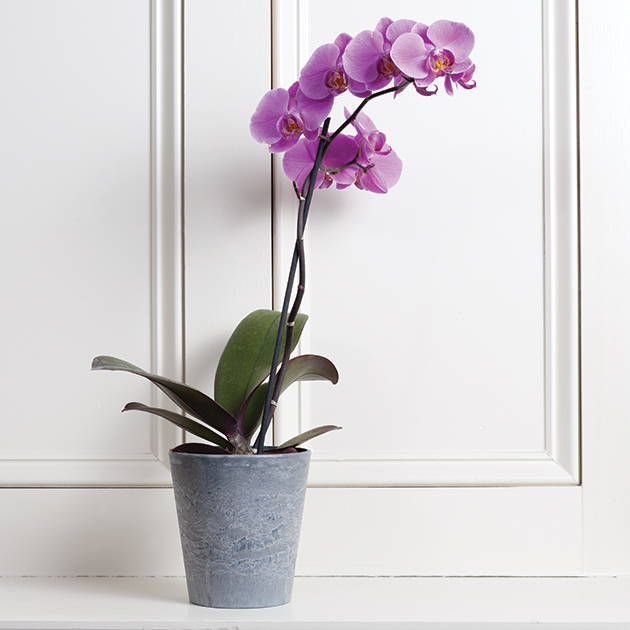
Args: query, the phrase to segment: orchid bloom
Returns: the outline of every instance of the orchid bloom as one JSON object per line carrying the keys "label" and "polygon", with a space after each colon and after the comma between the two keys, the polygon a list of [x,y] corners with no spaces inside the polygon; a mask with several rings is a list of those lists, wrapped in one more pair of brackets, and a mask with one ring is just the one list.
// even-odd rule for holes
{"label": "orchid bloom", "polygon": [[469,57],[474,45],[474,36],[471,30],[462,23],[439,19],[428,27],[417,23],[409,32],[401,34],[391,46],[391,58],[404,74],[414,79],[415,86],[421,93],[428,94],[426,89],[438,77],[443,76],[447,93],[453,94],[452,84],[455,82],[468,89],[476,86],[471,80],[474,67]]}
{"label": "orchid bloom", "polygon": [[[378,130],[370,118],[365,114],[360,112],[353,121],[352,125],[358,134],[354,137],[341,134],[332,141],[318,172],[316,182],[317,188],[328,188],[334,183],[337,189],[342,189],[354,184],[357,188],[376,193],[385,193],[399,181],[403,163],[387,142],[385,134]],[[287,176],[292,179],[300,191],[313,166],[319,141],[302,138],[296,145],[285,154],[283,161],[283,167]],[[347,119],[351,115],[346,108],[345,113]]]}
{"label": "orchid bloom", "polygon": [[312,99],[324,99],[331,96],[336,96],[348,90],[356,96],[365,97],[372,93],[365,84],[349,77],[343,64],[342,58],[346,48],[352,37],[345,33],[341,33],[332,44],[324,44],[316,49],[300,73],[299,84],[300,88],[305,95]]}
{"label": "orchid bloom", "polygon": [[343,55],[343,64],[349,77],[365,84],[370,90],[378,90],[388,85],[393,78],[397,86],[404,81],[401,71],[392,60],[390,53],[393,43],[404,33],[410,32],[417,23],[413,20],[403,19],[394,22],[390,18],[384,17],[377,24],[375,30],[366,30],[359,33],[347,46]]}
{"label": "orchid bloom", "polygon": [[[428,25],[408,19],[393,20],[383,16],[372,30],[363,30],[355,38],[343,32],[332,43],[324,44],[315,50],[303,68],[297,81],[287,90],[280,88],[272,89],[264,95],[251,119],[250,132],[257,141],[267,143],[271,152],[284,152],[283,169],[301,191],[313,167],[320,142],[321,125],[331,111],[335,97],[347,91],[360,98],[390,93],[396,96],[408,82],[413,82],[418,93],[427,96],[437,93],[436,79],[443,76],[446,93],[453,95],[453,84],[466,89],[477,87],[473,77],[475,66],[469,57],[474,45],[474,34],[464,23],[442,20]],[[334,184],[339,189],[354,185],[361,189],[384,194],[399,181],[403,163],[389,145],[385,136],[361,110],[365,102],[352,114],[344,108],[346,122],[326,145],[315,181],[316,188],[328,188]],[[355,136],[339,133],[349,122],[354,126]],[[386,88],[393,81],[394,87]]]}
{"label": "orchid bloom", "polygon": [[261,100],[251,119],[250,126],[250,131],[255,140],[269,144],[270,152],[283,152],[295,145],[303,134],[309,139],[316,138],[320,126],[332,108],[333,97],[329,96],[319,100],[308,98],[300,89],[297,81],[287,90],[279,88],[268,91]]}
{"label": "orchid bloom", "polygon": [[[317,188],[327,188],[335,181],[338,188],[344,188],[354,183],[354,176],[345,169],[355,161],[359,153],[359,148],[354,138],[344,134],[339,134],[330,144],[321,164],[320,170],[317,174],[316,183]],[[302,190],[305,181],[313,167],[319,143],[319,139],[308,140],[307,138],[303,138],[283,156],[283,168],[286,174],[296,185],[298,190]]]}
{"label": "orchid bloom", "polygon": [[[359,148],[359,154],[356,161],[355,174],[355,185],[360,189],[376,193],[385,193],[399,181],[402,170],[402,161],[389,145],[385,134],[379,131],[369,117],[361,111],[352,123],[357,133],[355,139]],[[345,116],[349,117],[349,112],[345,110]]]}

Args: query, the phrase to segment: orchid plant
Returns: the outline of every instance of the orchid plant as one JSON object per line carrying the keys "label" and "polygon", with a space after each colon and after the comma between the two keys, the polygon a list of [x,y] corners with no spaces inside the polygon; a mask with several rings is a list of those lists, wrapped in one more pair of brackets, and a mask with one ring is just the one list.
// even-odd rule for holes
{"label": "orchid plant", "polygon": [[[429,25],[407,19],[393,20],[383,16],[372,30],[365,30],[353,37],[343,32],[333,41],[317,48],[300,72],[299,79],[288,88],[274,88],[263,96],[250,121],[250,133],[256,141],[268,144],[271,153],[283,153],[282,167],[292,184],[298,199],[296,238],[281,311],[257,310],[243,319],[230,337],[217,366],[213,398],[189,386],[148,372],[115,357],[101,356],[94,358],[92,369],[127,371],[150,380],[188,415],[131,402],[122,411],[137,410],[158,415],[213,445],[186,443],[177,449],[196,452],[241,454],[290,453],[307,440],[340,427],[329,425],[314,428],[275,447],[265,447],[265,438],[282,392],[294,382],[309,380],[338,381],[338,372],[330,360],[317,355],[303,355],[291,358],[307,318],[299,312],[306,285],[304,233],[315,189],[356,187],[366,191],[384,194],[399,181],[403,163],[388,143],[386,136],[362,110],[372,99],[389,94],[395,97],[411,85],[420,96],[432,96],[438,92],[438,79],[442,79],[446,94],[453,95],[455,86],[469,90],[477,86],[473,78],[475,66],[469,57],[474,45],[474,34],[465,24],[441,19]],[[345,92],[362,99],[352,112],[344,107],[344,121],[330,133],[330,114],[335,99]],[[353,135],[342,133],[352,127]]]}

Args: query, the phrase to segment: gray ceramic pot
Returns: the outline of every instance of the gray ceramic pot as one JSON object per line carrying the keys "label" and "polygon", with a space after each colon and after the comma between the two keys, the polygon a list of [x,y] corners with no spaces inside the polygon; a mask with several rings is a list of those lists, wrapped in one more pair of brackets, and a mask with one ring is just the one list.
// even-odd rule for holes
{"label": "gray ceramic pot", "polygon": [[259,455],[218,455],[170,451],[170,460],[190,603],[219,608],[252,608],[276,606],[289,603],[291,596],[310,455],[310,451],[302,450],[296,453]]}

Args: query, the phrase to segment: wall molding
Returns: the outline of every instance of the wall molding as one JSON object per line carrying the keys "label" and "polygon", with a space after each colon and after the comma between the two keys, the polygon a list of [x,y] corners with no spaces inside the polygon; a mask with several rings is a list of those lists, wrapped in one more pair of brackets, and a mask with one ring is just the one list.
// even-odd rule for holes
{"label": "wall molding", "polygon": [[[543,145],[544,253],[545,411],[545,446],[542,452],[494,452],[470,454],[418,453],[412,455],[400,453],[330,453],[314,451],[310,476],[310,485],[328,487],[548,485],[576,485],[580,483],[579,277],[576,11],[575,0],[542,0],[543,64]],[[308,1],[273,3],[274,87],[291,83],[308,56]],[[288,249],[280,247],[292,232],[291,218],[294,202],[283,186],[282,177],[276,177],[274,183],[276,206],[274,210],[274,267],[275,303],[280,304]],[[279,410],[274,431],[276,443],[309,428],[303,407],[311,394],[298,390],[283,397],[284,412]],[[307,331],[301,342],[303,352],[309,343]]]}
{"label": "wall molding", "polygon": [[[183,0],[151,0],[152,80],[151,104],[152,118],[151,151],[152,161],[152,371],[176,380],[184,380],[184,297],[183,204]],[[185,439],[182,430],[159,418],[153,418],[152,450],[159,462],[168,465],[168,450]],[[167,396],[153,388],[153,403],[157,406],[180,411]]]}
{"label": "wall molding", "polygon": [[[151,180],[151,370],[177,380],[183,379],[184,353],[183,305],[182,180],[182,80],[182,0],[150,0],[151,44],[150,58]],[[96,456],[87,453],[80,459],[41,458],[20,454],[20,459],[0,460],[0,487],[97,487],[128,486],[149,487],[170,485],[171,481],[167,466],[169,448],[183,441],[183,432],[161,419],[151,418],[151,452],[123,458]],[[153,392],[152,405],[177,409],[164,394]]]}
{"label": "wall molding", "polygon": [[545,297],[545,378],[546,450],[576,481],[580,481],[580,372],[579,286],[578,132],[577,115],[577,17],[575,0],[544,0],[543,4],[544,94],[543,112],[544,154]]}

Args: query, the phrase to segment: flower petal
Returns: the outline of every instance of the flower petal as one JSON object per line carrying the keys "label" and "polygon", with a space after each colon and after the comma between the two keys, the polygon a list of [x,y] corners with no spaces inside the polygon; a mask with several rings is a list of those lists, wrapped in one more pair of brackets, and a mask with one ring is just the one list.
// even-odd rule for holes
{"label": "flower petal", "polygon": [[335,39],[333,43],[336,45],[339,51],[340,57],[344,52],[347,46],[352,39],[352,36],[345,32],[339,34]]}
{"label": "flower petal", "polygon": [[[285,173],[291,180],[295,182],[298,188],[301,189],[306,179],[309,175],[313,167],[318,144],[319,140],[316,139],[311,141],[301,138],[296,145],[285,153],[282,162]],[[322,174],[318,173],[317,183],[319,184],[323,178]]]}
{"label": "flower petal", "polygon": [[411,77],[416,78],[426,77],[427,73],[426,62],[429,52],[421,36],[415,33],[402,33],[394,43],[390,53],[392,59],[396,65],[402,72]]}
{"label": "flower petal", "polygon": [[473,64],[469,57],[462,60],[453,64],[450,69],[450,74],[456,74],[463,73],[469,69]]}
{"label": "flower petal", "polygon": [[386,31],[386,38],[391,45],[396,41],[398,37],[404,33],[409,32],[415,27],[417,21],[406,19],[395,20],[392,24],[390,24]]}
{"label": "flower petal", "polygon": [[430,90],[426,87],[415,85],[415,88],[418,93],[423,96],[430,96],[435,95],[438,91],[438,87],[437,85],[433,85],[434,90]]}
{"label": "flower petal", "polygon": [[348,77],[348,89],[352,95],[362,98],[364,98],[371,95],[371,91],[365,84]]}
{"label": "flower petal", "polygon": [[414,25],[411,31],[418,34],[422,37],[426,44],[427,44],[432,48],[436,45],[429,39],[427,34],[428,28],[427,24],[422,23],[418,23]]}
{"label": "flower petal", "polygon": [[381,17],[376,25],[374,30],[379,32],[385,38],[386,31],[389,25],[393,23],[392,19],[388,17]]}
{"label": "flower petal", "polygon": [[456,80],[459,85],[465,89],[472,89],[476,87],[476,81],[472,80],[475,70],[475,65],[473,64],[463,73],[459,76],[453,78],[453,80]]}
{"label": "flower petal", "polygon": [[374,130],[368,134],[368,141],[374,152],[383,155],[389,154],[391,151],[391,147],[387,143],[386,135],[382,131]]}
{"label": "flower petal", "polygon": [[290,136],[282,138],[276,142],[270,145],[269,151],[273,153],[278,153],[286,151],[292,147],[298,142],[299,136]]}
{"label": "flower petal", "polygon": [[430,39],[438,48],[447,49],[454,55],[456,61],[460,61],[468,57],[474,46],[474,34],[465,24],[458,22],[454,22],[447,20],[438,20],[430,25],[428,29],[427,34]]}
{"label": "flower petal", "polygon": [[299,84],[301,90],[309,98],[317,100],[327,97],[331,92],[331,88],[326,85],[325,81],[327,73],[336,67],[337,62],[339,55],[339,48],[334,44],[324,44],[316,49],[300,73]]}
{"label": "flower petal", "polygon": [[281,136],[277,129],[277,123],[280,117],[286,113],[289,100],[289,95],[288,91],[282,88],[277,88],[267,92],[262,98],[250,120],[250,132],[253,138],[259,142],[273,143],[280,139]]}
{"label": "flower petal", "polygon": [[385,193],[399,181],[402,170],[402,162],[395,152],[392,151],[386,155],[375,155],[371,161],[374,165],[361,178],[361,182],[365,190],[377,193]]}
{"label": "flower petal", "polygon": [[383,56],[384,52],[383,43],[383,36],[377,31],[364,30],[354,37],[347,46],[342,59],[344,68],[348,76],[360,82],[364,83],[375,80],[379,76],[378,67],[378,63]]}
{"label": "flower petal", "polygon": [[446,74],[444,77],[444,83],[445,91],[446,91],[448,95],[453,96],[453,88],[451,79],[450,75]]}
{"label": "flower petal", "polygon": [[[351,123],[359,134],[365,137],[371,132],[376,131],[376,127],[373,122],[365,112],[359,112],[355,118],[355,120]],[[344,107],[344,114],[346,119],[350,117],[350,113],[348,109]]]}
{"label": "flower petal", "polygon": [[336,189],[343,189],[355,183],[358,167],[354,165],[352,165],[343,169],[337,174],[333,175],[333,179],[336,185]]}
{"label": "flower petal", "polygon": [[354,138],[345,134],[340,134],[331,142],[322,162],[323,166],[328,169],[335,168],[339,168],[348,164],[354,160],[358,153],[358,146]]}
{"label": "flower petal", "polygon": [[318,100],[309,98],[300,91],[296,95],[296,108],[300,115],[304,123],[305,127],[309,130],[317,130],[331,111],[334,101],[334,97],[330,94],[325,98]]}
{"label": "flower petal", "polygon": [[423,88],[428,86],[433,83],[436,77],[436,75],[430,73],[425,77],[418,78],[414,80],[414,84],[418,87],[422,87]]}
{"label": "flower petal", "polygon": [[366,88],[371,91],[376,91],[381,89],[388,85],[393,77],[393,75],[385,75],[379,74],[375,80],[366,83]]}

